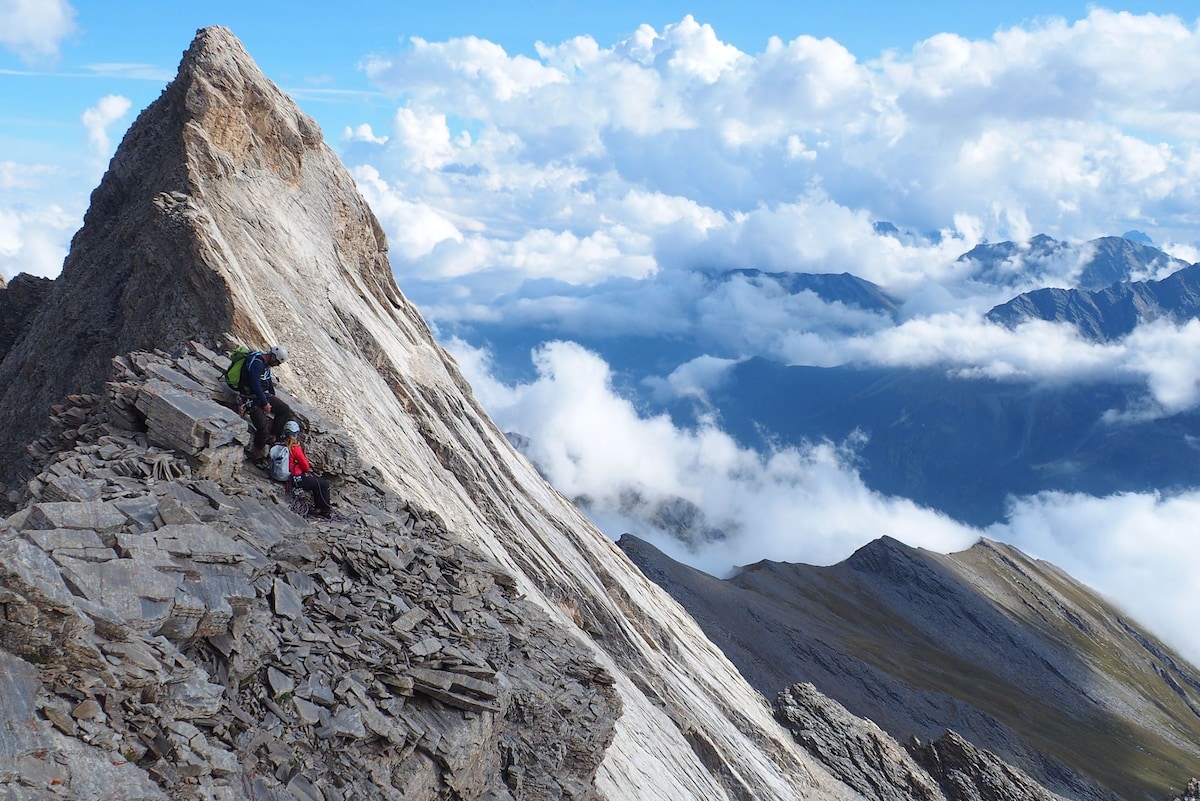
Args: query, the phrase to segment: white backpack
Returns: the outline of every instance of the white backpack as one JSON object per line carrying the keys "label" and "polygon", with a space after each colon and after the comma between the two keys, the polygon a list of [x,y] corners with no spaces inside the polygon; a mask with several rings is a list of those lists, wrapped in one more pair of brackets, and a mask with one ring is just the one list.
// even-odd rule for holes
{"label": "white backpack", "polygon": [[287,481],[290,477],[290,450],[284,445],[278,444],[271,447],[269,454],[269,470],[272,478],[279,481]]}

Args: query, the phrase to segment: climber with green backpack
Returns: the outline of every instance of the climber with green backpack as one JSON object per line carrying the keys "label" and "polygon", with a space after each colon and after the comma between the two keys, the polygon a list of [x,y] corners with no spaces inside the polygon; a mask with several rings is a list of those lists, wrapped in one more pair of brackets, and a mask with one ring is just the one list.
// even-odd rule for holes
{"label": "climber with green backpack", "polygon": [[256,460],[263,459],[269,437],[279,439],[282,435],[285,424],[294,417],[289,405],[276,396],[271,368],[282,364],[288,357],[287,348],[276,344],[264,352],[240,346],[230,353],[231,363],[225,372],[226,383],[239,395],[239,409],[244,408],[249,416],[254,430],[250,458]]}

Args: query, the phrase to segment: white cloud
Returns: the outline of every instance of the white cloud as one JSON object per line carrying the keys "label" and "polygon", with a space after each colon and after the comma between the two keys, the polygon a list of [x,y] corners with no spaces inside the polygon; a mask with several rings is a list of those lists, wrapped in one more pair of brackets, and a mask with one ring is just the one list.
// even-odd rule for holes
{"label": "white cloud", "polygon": [[1200,549],[1195,538],[1195,521],[1200,513],[1200,492],[1192,490],[1169,498],[1155,494],[1128,494],[1099,498],[1050,492],[1014,503],[1007,521],[988,529],[987,536],[1010,543],[1032,556],[1053,563],[1079,581],[1105,595],[1139,623],[1148,627],[1193,664],[1200,664],[1200,638],[1195,627],[1193,610],[1200,604],[1200,585],[1193,579],[1200,569]]}
{"label": "white cloud", "polygon": [[130,110],[131,102],[128,98],[118,95],[108,95],[103,97],[93,106],[84,111],[80,118],[95,156],[108,156],[112,150],[108,134],[108,127],[118,121]]}
{"label": "white cloud", "polygon": [[677,398],[688,397],[706,400],[708,392],[724,384],[728,379],[730,371],[738,364],[736,360],[704,355],[691,360],[674,369],[665,379],[652,378],[645,380],[654,388],[658,401],[663,402]]}
{"label": "white cloud", "polygon": [[376,136],[372,128],[369,124],[364,123],[352,128],[349,126],[345,127],[343,134],[343,142],[366,142],[371,144],[380,145],[385,144],[388,140],[388,136]]}
{"label": "white cloud", "polygon": [[59,274],[68,249],[70,239],[79,224],[78,219],[55,206],[29,211],[0,205],[0,275],[7,280],[22,272],[37,276],[53,278]]}
{"label": "white cloud", "polygon": [[608,529],[609,536],[618,537],[625,525],[647,532],[642,516],[657,503],[681,498],[702,510],[709,525],[730,535],[692,554],[687,561],[719,574],[741,561],[762,558],[806,559],[822,562],[839,559],[879,534],[890,533],[912,543],[943,549],[968,545],[978,534],[903,499],[889,499],[871,492],[846,465],[847,454],[829,442],[806,448],[787,448],[766,456],[741,447],[713,424],[691,431],[677,429],[665,415],[642,419],[631,404],[614,393],[607,364],[573,343],[549,343],[534,355],[539,377],[531,384],[500,389],[496,381],[479,370],[487,370],[487,361],[461,343],[455,343],[455,355],[472,385],[486,388],[480,397],[502,429],[530,437],[530,456],[559,490],[572,497],[586,496],[599,514],[617,528]]}
{"label": "white cloud", "polygon": [[[1200,588],[1192,578],[1200,569],[1200,546],[1194,545],[1194,522],[1200,513],[1200,490],[1169,497],[1130,494],[1099,498],[1051,493],[1011,501],[1008,519],[981,532],[903,499],[881,495],[865,487],[854,468],[854,443],[816,443],[763,455],[739,447],[712,422],[690,431],[677,428],[665,416],[643,417],[613,390],[608,366],[598,357],[571,343],[551,343],[536,353],[537,378],[528,384],[508,387],[492,378],[487,354],[456,341],[449,346],[480,399],[503,430],[528,437],[530,457],[567,496],[586,499],[589,515],[614,540],[627,531],[650,541],[672,557],[720,577],[736,566],[764,559],[825,565],[840,561],[871,540],[887,534],[911,546],[947,553],[968,548],[982,535],[1014,545],[1034,557],[1050,561],[1112,601],[1195,663],[1200,662],[1200,638],[1193,623]],[[663,503],[686,514],[697,510],[704,529],[696,542],[688,546],[652,521]],[[719,376],[722,366],[712,361],[697,363],[679,373],[692,373],[701,385]]]}
{"label": "white cloud", "polygon": [[[955,258],[981,240],[1022,239],[1039,232],[1080,241],[1137,227],[1182,251],[1200,246],[1197,186],[1200,180],[1200,85],[1196,81],[1200,34],[1175,17],[1094,11],[1073,24],[1060,20],[1005,30],[979,42],[946,33],[864,64],[834,40],[801,36],[787,43],[773,38],[762,53],[746,54],[720,40],[720,32],[689,17],[660,31],[643,25],[627,40],[606,47],[587,36],[537,48],[537,58],[510,55],[494,44],[470,37],[437,43],[416,39],[396,54],[373,57],[364,68],[383,90],[402,99],[392,137],[369,162],[410,203],[428,207],[478,236],[469,253],[427,250],[421,263],[398,264],[399,275],[481,276],[476,299],[498,252],[514,280],[545,277],[543,262],[518,257],[529,230],[544,231],[547,241],[597,243],[623,230],[644,241],[636,250],[662,268],[750,266],[770,270],[850,271],[903,296],[930,291],[927,284],[953,277]],[[873,236],[872,221],[890,220],[906,231],[951,233],[936,246]],[[703,226],[663,225],[636,198],[697,210]],[[596,283],[594,269],[566,271],[585,283]],[[626,257],[610,262],[620,274],[632,274]]]}
{"label": "white cloud", "polygon": [[76,30],[75,19],[76,11],[66,0],[0,0],[0,45],[14,52],[27,62],[57,58],[62,41]]}
{"label": "white cloud", "polygon": [[383,225],[390,230],[389,239],[393,260],[397,256],[414,260],[427,256],[440,243],[447,241],[462,242],[465,238],[453,220],[431,205],[406,200],[385,181],[375,167],[365,166],[352,171],[359,189]]}
{"label": "white cloud", "polygon": [[23,164],[12,161],[1,161],[0,166],[0,189],[7,190],[25,190],[38,188],[42,181],[51,176],[57,175],[60,171],[57,167],[39,164]]}

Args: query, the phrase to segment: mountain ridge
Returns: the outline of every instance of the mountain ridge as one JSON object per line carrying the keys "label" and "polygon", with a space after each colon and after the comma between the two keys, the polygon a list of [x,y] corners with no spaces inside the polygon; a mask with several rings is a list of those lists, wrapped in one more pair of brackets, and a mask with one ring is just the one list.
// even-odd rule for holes
{"label": "mountain ridge", "polygon": [[[391,278],[382,229],[316,128],[258,69],[230,30],[199,30],[174,80],[130,128],[99,187],[61,275],[0,364],[4,470],[14,511],[0,523],[0,705],[0,783],[29,799],[70,781],[86,797],[215,798],[401,797],[427,799],[858,799],[878,777],[897,782],[888,795],[913,795],[907,777],[837,766],[798,744],[794,724],[813,718],[837,721],[823,741],[835,751],[900,747],[817,692],[792,692],[787,726],[694,620],[517,454],[478,405],[462,375]],[[330,473],[348,513],[328,523],[302,518],[285,494],[242,461],[247,434],[219,381],[220,353],[234,341],[287,345],[292,355],[276,372],[283,392],[300,414],[317,468]],[[1026,780],[978,753],[970,776],[1015,800]],[[921,799],[955,801],[971,797],[922,777]]]}
{"label": "mountain ridge", "polygon": [[[769,698],[796,681],[811,681],[856,716],[873,720],[898,741],[931,740],[948,728],[1027,772],[1046,787],[1070,798],[1164,797],[1170,789],[1181,787],[1200,765],[1199,672],[1127,620],[1124,615],[1052,565],[1032,559],[1011,547],[985,538],[966,551],[945,555],[906,546],[884,535],[834,566],[822,567],[764,561],[745,566],[730,579],[720,580],[674,562],[649,544],[626,534],[618,543],[647,574],[678,599],[753,684]],[[1131,749],[1130,742],[1141,742],[1147,753]]]}
{"label": "mountain ridge", "polygon": [[1160,280],[1119,282],[1098,290],[1045,288],[1025,293],[989,311],[986,318],[1013,329],[1025,320],[1040,320],[1071,323],[1086,339],[1099,342],[1109,342],[1128,335],[1141,323],[1164,319],[1180,324],[1200,316],[1200,264],[1184,267]]}
{"label": "mountain ridge", "polygon": [[[382,229],[314,124],[262,74],[230,31],[215,27],[200,30],[181,62],[179,75],[134,122],[113,159],[55,285],[25,334],[0,362],[5,471],[18,504],[37,486],[78,486],[70,476],[29,475],[37,466],[23,448],[46,430],[47,412],[70,398],[104,396],[115,359],[133,351],[186,355],[193,339],[211,348],[228,347],[226,336],[256,345],[285,343],[292,354],[275,376],[298,408],[318,410],[374,471],[371,480],[420,509],[437,510],[441,527],[483,555],[570,640],[576,643],[610,675],[622,710],[583,797],[622,798],[633,792],[646,799],[856,797],[795,746],[763,701],[672,600],[647,581],[619,551],[516,453],[479,407],[461,374],[391,278]],[[60,570],[47,562],[12,516],[4,535],[53,577]],[[51,435],[46,459],[76,463],[72,441]],[[224,446],[211,469],[239,470]],[[165,388],[163,397],[194,407],[178,393],[195,391]],[[52,611],[19,593],[33,615]],[[201,408],[216,421],[227,413],[204,403]],[[108,618],[88,606],[78,619]],[[133,569],[124,556],[115,565],[102,570]],[[505,710],[519,721],[520,705]]]}

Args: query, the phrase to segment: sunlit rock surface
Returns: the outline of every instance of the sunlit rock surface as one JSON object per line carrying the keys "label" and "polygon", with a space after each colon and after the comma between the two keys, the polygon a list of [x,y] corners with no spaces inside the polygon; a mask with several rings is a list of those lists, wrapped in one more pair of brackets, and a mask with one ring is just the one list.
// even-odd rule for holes
{"label": "sunlit rock surface", "polygon": [[[0,442],[12,513],[5,525],[6,658],[25,662],[6,701],[2,779],[31,797],[66,782],[82,797],[116,771],[138,775],[110,783],[176,797],[324,797],[677,799],[859,797],[798,747],[754,691],[676,603],[649,581],[509,446],[391,278],[382,230],[313,122],[261,74],[229,30],[200,30],[174,81],[131,127],[99,188],[56,285],[0,365]],[[314,530],[276,501],[274,489],[243,473],[237,424],[202,397],[218,380],[208,350],[228,346],[224,333],[251,344],[285,343],[293,355],[276,375],[297,406],[323,425],[316,465],[339,473],[353,530]],[[70,774],[30,773],[21,765],[33,754]]]}

